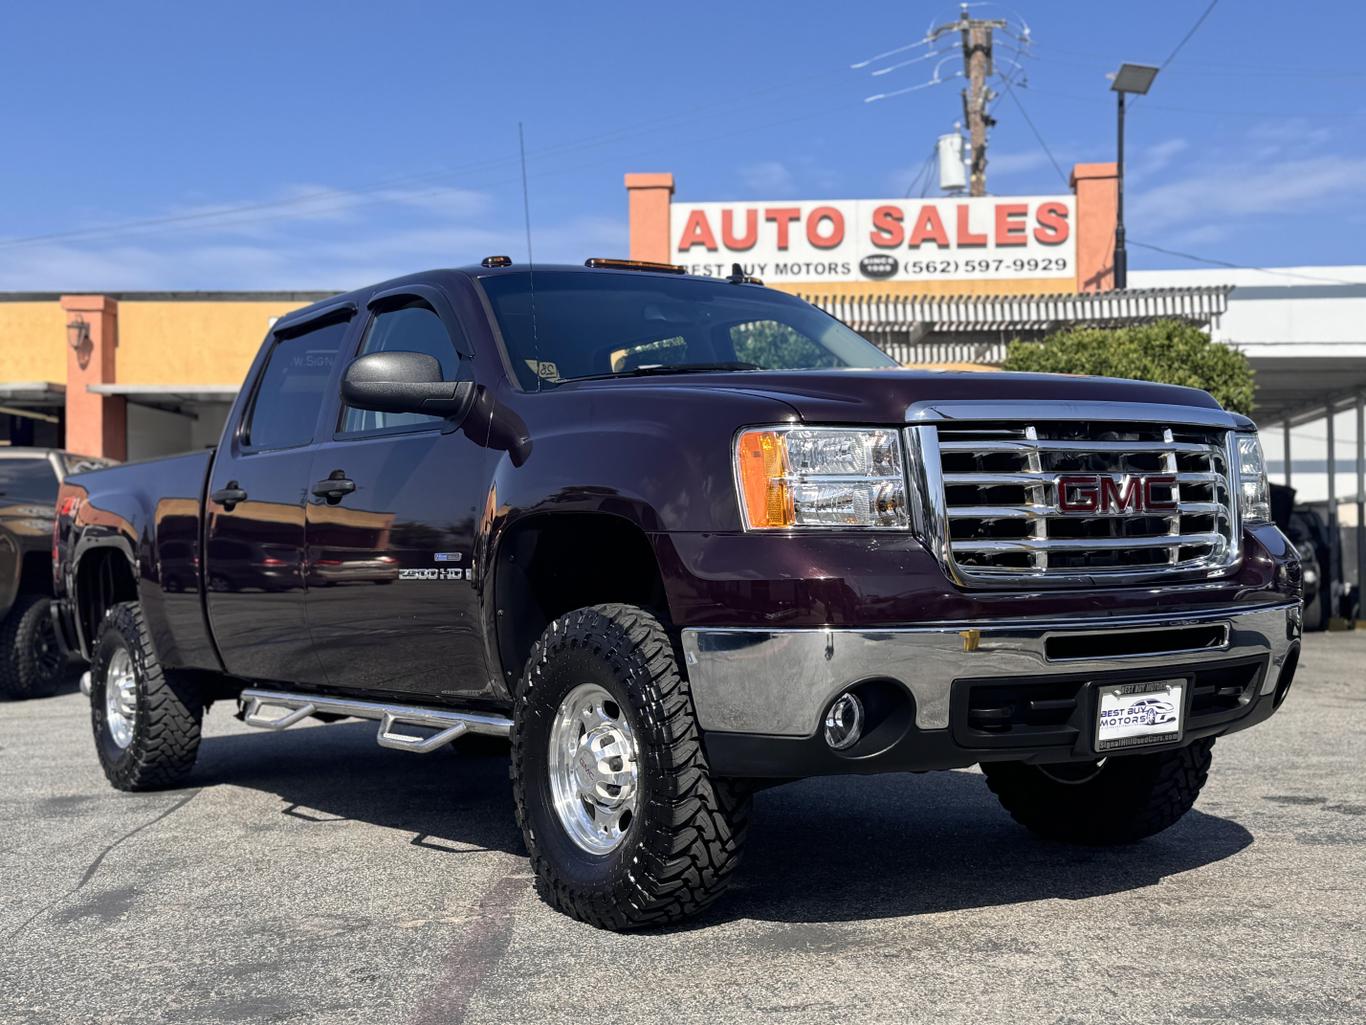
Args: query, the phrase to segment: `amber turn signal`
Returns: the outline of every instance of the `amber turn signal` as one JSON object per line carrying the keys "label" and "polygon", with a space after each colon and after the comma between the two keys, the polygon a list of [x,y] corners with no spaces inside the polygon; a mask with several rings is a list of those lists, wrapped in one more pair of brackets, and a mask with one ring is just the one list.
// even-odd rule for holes
{"label": "amber turn signal", "polygon": [[781,433],[771,430],[742,431],[737,441],[736,460],[747,528],[791,527],[795,522],[795,509],[789,482],[786,442]]}

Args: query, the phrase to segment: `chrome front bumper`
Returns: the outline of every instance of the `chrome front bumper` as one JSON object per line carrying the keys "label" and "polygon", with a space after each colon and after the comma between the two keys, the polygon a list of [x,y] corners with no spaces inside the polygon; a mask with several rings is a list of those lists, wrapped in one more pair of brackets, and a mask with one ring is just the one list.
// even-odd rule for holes
{"label": "chrome front bumper", "polygon": [[[1003,620],[884,629],[684,629],[682,639],[688,676],[700,724],[705,731],[795,737],[814,736],[831,701],[846,688],[868,679],[891,679],[907,689],[914,699],[915,725],[920,730],[948,729],[953,682],[960,679],[1020,680],[1057,673],[1093,674],[1263,656],[1269,660],[1259,694],[1272,694],[1287,657],[1301,635],[1301,605],[1297,602],[1257,608],[1195,615],[1094,618],[1087,620]],[[1115,648],[1132,645],[1135,635],[1151,631],[1211,625],[1225,625],[1220,645],[1098,658],[1049,658],[1050,640],[1084,638],[1113,639]]]}

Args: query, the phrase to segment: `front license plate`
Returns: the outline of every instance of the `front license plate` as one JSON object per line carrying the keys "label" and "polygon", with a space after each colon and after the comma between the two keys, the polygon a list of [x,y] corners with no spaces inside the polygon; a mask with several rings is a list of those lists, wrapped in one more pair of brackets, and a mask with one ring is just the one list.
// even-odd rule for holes
{"label": "front license plate", "polygon": [[1180,739],[1183,727],[1184,691],[1186,684],[1184,679],[1165,680],[1103,685],[1099,687],[1098,713],[1095,748],[1099,752],[1166,743]]}

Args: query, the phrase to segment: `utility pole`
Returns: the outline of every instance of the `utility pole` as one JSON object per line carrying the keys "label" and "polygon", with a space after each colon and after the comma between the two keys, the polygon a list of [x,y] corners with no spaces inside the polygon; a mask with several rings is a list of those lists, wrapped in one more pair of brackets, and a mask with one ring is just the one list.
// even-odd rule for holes
{"label": "utility pole", "polygon": [[987,105],[993,95],[987,86],[987,79],[994,71],[992,53],[994,30],[1007,28],[1006,20],[971,18],[965,3],[959,20],[934,27],[927,37],[933,42],[944,35],[955,31],[960,33],[963,58],[963,74],[968,83],[962,94],[964,118],[969,131],[970,154],[969,169],[969,196],[986,196],[987,130],[996,123],[987,112]]}

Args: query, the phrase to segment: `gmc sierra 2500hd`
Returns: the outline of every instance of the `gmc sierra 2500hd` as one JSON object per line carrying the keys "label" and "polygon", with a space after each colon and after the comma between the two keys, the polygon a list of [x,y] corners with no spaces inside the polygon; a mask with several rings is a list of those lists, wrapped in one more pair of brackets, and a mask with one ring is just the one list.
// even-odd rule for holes
{"label": "gmc sierra 2500hd", "polygon": [[1301,617],[1299,562],[1272,523],[1255,427],[1197,390],[1108,379],[908,371],[823,311],[744,277],[700,279],[668,266],[591,259],[585,267],[519,267],[494,256],[475,267],[418,274],[334,298],[283,317],[265,339],[216,449],[78,475],[62,486],[55,540],[57,595],[92,669],[87,681],[97,753],[113,786],[131,790],[174,785],[192,770],[207,704],[233,698],[246,724],[281,730],[309,717],[377,719],[380,745],[425,754],[469,733],[509,737],[516,812],[541,893],[552,905],[600,927],[623,928],[677,921],[715,900],[736,868],[755,786],[813,775],[982,767],[988,784],[1014,818],[1042,835],[1085,844],[1129,843],[1168,827],[1191,807],[1205,781],[1215,738],[1263,722],[1287,696],[1298,660]]}

